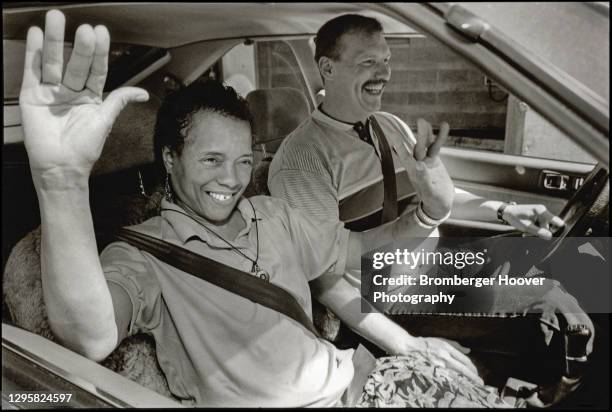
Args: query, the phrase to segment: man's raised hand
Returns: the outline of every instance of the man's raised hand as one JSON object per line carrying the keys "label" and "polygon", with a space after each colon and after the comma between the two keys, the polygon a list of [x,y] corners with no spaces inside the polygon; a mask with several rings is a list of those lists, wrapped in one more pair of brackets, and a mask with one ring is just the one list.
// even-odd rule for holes
{"label": "man's raised hand", "polygon": [[414,149],[413,157],[418,161],[432,162],[438,155],[442,146],[447,140],[450,129],[449,123],[445,122],[441,123],[438,135],[434,135],[431,124],[421,118],[417,120],[417,140]]}
{"label": "man's raised hand", "polygon": [[102,95],[107,73],[110,38],[108,31],[104,26],[81,25],[75,33],[74,46],[63,77],[63,61],[65,17],[59,10],[47,11],[44,34],[40,27],[30,27],[27,36],[23,81],[20,96],[20,105],[25,138],[25,144],[34,178],[45,177],[64,179],[74,176],[88,176],[95,161],[99,158],[106,138],[117,116],[129,101],[148,101],[148,93],[141,88],[126,87],[115,90],[102,102]]}
{"label": "man's raised hand", "polygon": [[423,209],[432,219],[440,219],[447,215],[451,209],[454,195],[454,186],[450,177],[439,157],[439,153],[448,136],[450,127],[445,121],[441,124],[438,136],[434,135],[431,125],[423,119],[418,119],[417,128],[416,144],[411,148],[410,142],[404,142],[407,150],[399,156],[405,167],[411,182],[423,203]]}

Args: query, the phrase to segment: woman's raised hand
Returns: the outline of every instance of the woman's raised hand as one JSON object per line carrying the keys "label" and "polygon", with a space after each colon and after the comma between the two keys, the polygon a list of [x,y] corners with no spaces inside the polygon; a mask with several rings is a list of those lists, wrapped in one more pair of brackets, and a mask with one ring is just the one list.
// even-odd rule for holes
{"label": "woman's raised hand", "polygon": [[42,177],[57,181],[88,176],[93,165],[100,156],[105,140],[117,116],[129,101],[145,102],[149,95],[143,88],[125,87],[112,91],[103,102],[102,95],[107,73],[110,38],[108,31],[104,26],[93,27],[86,24],[79,26],[75,34],[74,46],[63,76],[63,62],[65,17],[59,10],[51,10],[46,14],[45,33],[38,27],[32,27],[28,30],[23,80],[19,98],[25,139],[25,144],[34,178]]}

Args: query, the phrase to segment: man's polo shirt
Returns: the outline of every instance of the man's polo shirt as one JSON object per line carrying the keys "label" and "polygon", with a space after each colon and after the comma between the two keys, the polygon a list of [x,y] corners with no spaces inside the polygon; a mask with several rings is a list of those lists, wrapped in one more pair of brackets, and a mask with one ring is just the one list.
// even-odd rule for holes
{"label": "man's polo shirt", "polygon": [[[131,298],[133,310],[128,334],[149,333],[155,337],[158,361],[167,378],[172,393],[185,403],[203,406],[332,406],[337,402],[353,377],[352,350],[341,351],[327,341],[317,338],[300,324],[284,315],[181,271],[123,242],[117,242],[108,246],[101,255],[101,261],[108,281],[122,286]],[[247,225],[231,243],[246,255],[255,258],[259,241],[259,266],[270,274],[270,282],[285,289],[295,297],[308,315],[312,317],[311,300],[308,281],[330,271],[340,274],[345,270],[349,233],[340,223],[321,225],[302,213],[292,209],[282,200],[260,196],[250,199],[256,212],[245,198],[241,199],[237,207]],[[185,211],[176,205],[163,200],[161,214],[131,229],[157,237],[248,273],[253,263],[232,251],[230,247],[191,219],[174,211]]]}
{"label": "man's polo shirt", "polygon": [[[286,138],[280,146],[271,163],[268,176],[268,185],[271,195],[285,200],[293,207],[299,208],[317,219],[335,221],[341,220],[347,222],[356,220],[382,209],[384,195],[382,170],[378,152],[378,141],[375,133],[371,132],[376,148],[360,140],[352,125],[333,119],[317,109],[313,114]],[[374,113],[391,147],[396,174],[398,199],[406,198],[415,192],[397,155],[398,150],[412,150],[417,141],[409,128],[402,120],[391,114],[383,112]]]}

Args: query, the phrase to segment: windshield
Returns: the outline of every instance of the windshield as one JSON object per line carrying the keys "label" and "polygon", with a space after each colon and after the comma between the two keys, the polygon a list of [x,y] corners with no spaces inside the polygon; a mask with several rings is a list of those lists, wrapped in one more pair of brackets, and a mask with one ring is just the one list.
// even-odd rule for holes
{"label": "windshield", "polygon": [[577,2],[557,3],[552,8],[550,3],[505,2],[507,3],[462,3],[462,6],[482,18],[510,39],[530,53],[554,65],[590,89],[609,105],[609,4],[601,2],[597,3]]}

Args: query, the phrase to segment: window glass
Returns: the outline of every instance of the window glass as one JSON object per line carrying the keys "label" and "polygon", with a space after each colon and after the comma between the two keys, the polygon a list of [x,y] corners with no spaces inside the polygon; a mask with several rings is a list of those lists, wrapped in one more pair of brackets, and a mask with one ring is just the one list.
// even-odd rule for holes
{"label": "window glass", "polygon": [[448,122],[452,129],[446,146],[503,152],[508,95],[485,76],[474,66],[439,42],[425,37],[413,37],[411,38],[386,38],[392,53],[391,62],[392,76],[383,96],[382,110],[395,114],[401,118],[415,131],[417,118],[425,118],[436,130],[442,121]]}
{"label": "window glass", "polygon": [[525,103],[511,95],[508,102],[508,114],[504,153],[533,157],[596,164],[595,159],[576,144],[563,132],[545,119]]}
{"label": "window glass", "polygon": [[231,86],[239,92],[242,96],[246,96],[251,90],[284,87],[290,87],[301,91],[304,95],[308,97],[308,90],[299,65],[291,48],[287,42],[280,40],[256,41],[248,41],[235,47],[223,56],[221,62],[223,83]]}
{"label": "window glass", "polygon": [[[382,110],[395,114],[415,130],[417,119],[421,117],[432,123],[435,133],[443,120],[451,125],[450,136],[445,146],[574,162],[595,163],[592,157],[581,149],[559,130],[540,116],[527,105],[510,95],[494,81],[484,74],[475,66],[436,40],[428,37],[418,35],[410,37],[386,37],[392,53],[391,63],[392,75],[383,95]],[[231,50],[222,60],[223,80],[233,86],[243,95],[256,88],[292,87],[300,90],[308,97],[308,91],[303,75],[292,50],[287,42],[280,40],[270,40],[240,45]]]}
{"label": "window glass", "polygon": [[[287,42],[283,41],[267,41],[256,43],[257,81],[258,88],[290,87],[301,91],[306,96],[308,96],[308,90],[299,65],[292,50]],[[313,110],[312,103],[309,101],[310,109]]]}
{"label": "window glass", "polygon": [[255,49],[252,44],[241,44],[234,47],[227,53],[223,57],[220,64],[221,68],[222,76],[224,83],[234,88],[241,96],[246,97],[247,94],[256,88],[257,81],[256,76]]}
{"label": "window glass", "polygon": [[[153,63],[160,59],[167,53],[165,49],[146,46],[112,43],[110,47],[108,75],[104,88],[105,92],[113,90],[139,74]],[[18,100],[23,72],[25,49],[25,41],[17,40],[3,40],[3,96],[4,102]],[[69,61],[72,48],[72,44],[64,43],[64,63]]]}
{"label": "window glass", "polygon": [[[279,40],[246,40],[243,44],[237,45],[224,55],[216,65],[217,72],[221,74],[220,80],[225,84],[232,87],[241,95],[249,100],[248,94],[252,91],[258,89],[292,88],[302,93],[309,106],[301,106],[301,110],[293,111],[290,116],[286,112],[282,118],[268,113],[264,116],[255,114],[257,120],[254,124],[254,143],[253,147],[255,164],[257,165],[264,159],[275,153],[284,138],[304,120],[313,109],[313,104],[310,100],[307,85],[293,50],[287,41]],[[254,178],[258,185],[265,187],[261,176]],[[257,193],[263,193],[258,189]]]}
{"label": "window glass", "polygon": [[392,76],[385,90],[382,109],[400,117],[415,131],[417,119],[421,117],[431,122],[435,132],[442,121],[450,123],[451,130],[446,146],[557,160],[581,162],[594,164],[595,160],[561,131],[543,118],[526,104],[518,100],[485,75],[476,67],[438,41],[427,37],[387,38],[392,54],[391,62]]}

